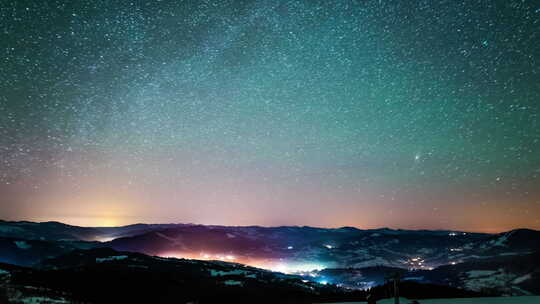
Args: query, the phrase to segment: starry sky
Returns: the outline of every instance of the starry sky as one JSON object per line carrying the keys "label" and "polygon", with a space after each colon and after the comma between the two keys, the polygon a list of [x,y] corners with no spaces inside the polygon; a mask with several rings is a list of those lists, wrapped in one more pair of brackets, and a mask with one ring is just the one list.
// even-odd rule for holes
{"label": "starry sky", "polygon": [[519,227],[540,228],[540,5],[539,1],[369,0],[347,1],[261,1],[227,0],[203,1],[1,0],[0,11],[0,218],[7,220],[59,221],[86,226],[171,222],[236,225],[308,225],[326,227],[355,226],[360,228],[449,229],[495,232]]}

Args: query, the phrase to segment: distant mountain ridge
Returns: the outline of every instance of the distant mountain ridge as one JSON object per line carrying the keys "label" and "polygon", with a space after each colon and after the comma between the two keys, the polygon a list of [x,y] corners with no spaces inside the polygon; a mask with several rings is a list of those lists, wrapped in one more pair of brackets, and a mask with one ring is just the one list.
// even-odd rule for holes
{"label": "distant mountain ridge", "polygon": [[434,267],[500,255],[517,255],[531,253],[540,249],[540,231],[525,229],[519,229],[497,234],[474,233],[438,230],[394,230],[386,228],[362,230],[353,227],[331,228],[322,228],[291,226],[270,227],[250,226],[225,226],[185,224],[137,224],[119,227],[78,227],[55,222],[34,223],[30,222],[14,222],[0,221],[0,238],[50,242],[51,247],[55,241],[62,241],[61,246],[78,248],[101,247],[109,247],[119,250],[139,252],[152,255],[181,255],[186,253],[195,254],[229,254],[239,258],[257,257],[266,259],[281,258],[297,261],[316,261],[329,267],[359,267],[380,266],[427,269]]}

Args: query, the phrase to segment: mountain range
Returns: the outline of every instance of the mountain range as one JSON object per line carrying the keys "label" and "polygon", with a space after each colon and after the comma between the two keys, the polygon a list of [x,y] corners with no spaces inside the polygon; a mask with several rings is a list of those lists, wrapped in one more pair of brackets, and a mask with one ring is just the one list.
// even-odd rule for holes
{"label": "mountain range", "polygon": [[[467,292],[489,295],[532,295],[540,293],[540,231],[520,229],[494,234],[436,230],[396,230],[387,228],[362,230],[352,227],[330,228],[299,227],[295,226],[269,227],[250,226],[240,227],[182,224],[138,224],[120,227],[79,227],[56,222],[37,223],[0,221],[0,261],[5,272],[16,268],[17,280],[27,283],[28,276],[22,275],[29,271],[38,271],[45,276],[79,268],[89,273],[112,263],[123,265],[121,273],[138,267],[134,261],[147,261],[141,266],[160,269],[157,265],[163,261],[175,264],[190,265],[207,274],[210,265],[219,265],[234,273],[236,267],[249,267],[250,271],[265,273],[264,277],[286,278],[287,292],[295,289],[311,291],[300,297],[309,302],[314,294],[337,298],[386,284],[389,274],[399,273],[404,283],[433,284]],[[234,276],[226,289],[252,284],[253,275],[248,274],[249,284]],[[269,288],[275,288],[280,279],[257,281]],[[59,290],[55,286],[44,287],[44,280],[37,284],[48,290]],[[71,290],[61,289],[65,294],[80,294]],[[128,256],[125,261],[117,260],[116,256]],[[223,281],[212,277],[212,284]]]}

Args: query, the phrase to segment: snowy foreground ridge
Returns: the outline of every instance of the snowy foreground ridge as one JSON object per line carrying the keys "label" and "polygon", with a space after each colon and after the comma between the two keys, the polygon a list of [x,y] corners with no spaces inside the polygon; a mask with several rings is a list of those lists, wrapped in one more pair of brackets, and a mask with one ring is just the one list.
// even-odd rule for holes
{"label": "snowy foreground ridge", "polygon": [[[497,297],[475,298],[466,298],[444,299],[436,299],[416,300],[421,304],[540,304],[540,296],[521,296],[519,297]],[[386,299],[378,301],[377,300],[377,304],[393,304],[395,299],[391,299]],[[409,304],[413,301],[403,298],[400,299],[400,304]],[[342,303],[333,303],[336,304],[364,304],[367,302],[344,302]]]}

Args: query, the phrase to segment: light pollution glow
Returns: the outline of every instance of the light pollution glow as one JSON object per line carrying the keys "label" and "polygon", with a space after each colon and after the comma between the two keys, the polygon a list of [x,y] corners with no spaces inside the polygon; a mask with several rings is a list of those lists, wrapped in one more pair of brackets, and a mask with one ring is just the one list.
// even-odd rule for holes
{"label": "light pollution glow", "polygon": [[167,258],[189,259],[200,260],[209,260],[207,261],[216,260],[237,263],[268,270],[290,274],[295,274],[308,273],[314,271],[321,270],[330,266],[322,263],[318,263],[295,261],[294,260],[288,261],[284,259],[260,259],[236,256],[232,254],[213,254],[201,252],[197,253],[177,252],[164,252],[158,255]]}

